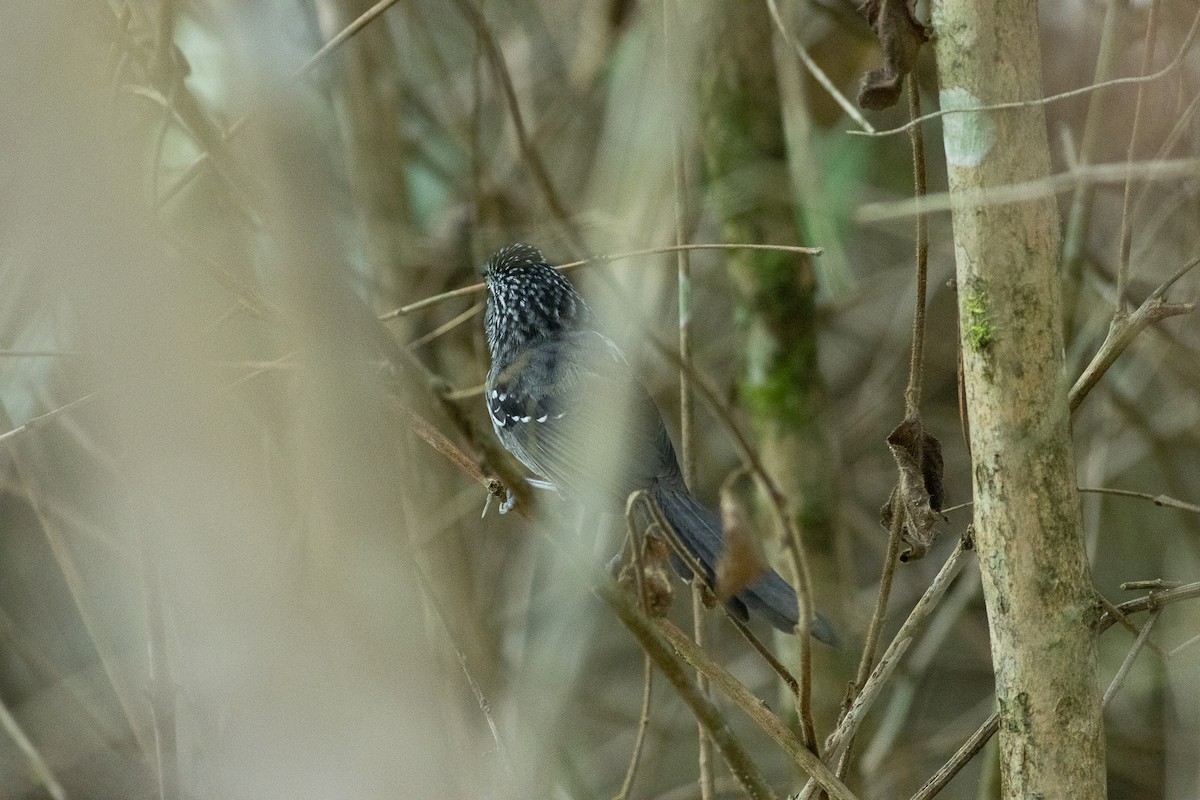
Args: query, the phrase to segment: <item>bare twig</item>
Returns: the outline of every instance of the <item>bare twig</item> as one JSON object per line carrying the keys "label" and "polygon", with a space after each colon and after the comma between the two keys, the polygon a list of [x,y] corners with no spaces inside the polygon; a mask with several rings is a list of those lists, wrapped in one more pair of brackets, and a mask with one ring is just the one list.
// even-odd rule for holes
{"label": "bare twig", "polygon": [[1168,652],[1167,656],[1169,659],[1177,656],[1187,649],[1200,643],[1200,634],[1199,634],[1186,640]]}
{"label": "bare twig", "polygon": [[561,226],[578,252],[584,252],[586,248],[583,238],[559,196],[557,191],[525,125],[512,79],[502,52],[484,16],[469,0],[454,0],[455,5],[471,25],[483,47],[504,95],[522,156],[542,194],[552,215]]}
{"label": "bare twig", "polygon": [[[413,349],[421,347],[471,319],[482,311],[484,307],[484,302],[477,302],[467,309],[441,325],[410,343],[408,348]],[[380,319],[394,319],[397,315],[389,313],[380,317]]]}
{"label": "bare twig", "polygon": [[796,629],[798,655],[800,663],[797,708],[802,731],[815,753],[817,746],[811,713],[811,646],[810,637],[814,616],[811,594],[811,584],[799,532],[787,508],[787,501],[778,485],[765,468],[758,454],[735,421],[732,412],[698,371],[680,360],[679,356],[655,341],[660,350],[680,368],[702,397],[707,405],[730,433],[745,465],[759,481],[768,497],[778,529],[783,535],[782,545],[794,581],[798,602],[798,623]]}
{"label": "bare twig", "polygon": [[[926,310],[928,251],[928,227],[925,215],[917,215],[915,251],[915,303],[910,346],[910,369],[905,395],[906,419],[918,419],[923,380],[923,362]],[[854,684],[855,695],[862,690],[870,674],[879,640],[887,615],[887,607],[898,557],[906,515],[899,488],[894,495],[888,542],[875,606],[868,630]],[[910,131],[914,189],[914,195],[919,198],[926,194],[926,166],[923,134],[920,126],[914,126]],[[910,118],[920,117],[919,88],[915,73],[908,76],[907,83]],[[838,761],[837,774],[843,778],[848,768],[853,743],[851,734]],[[854,696],[848,696],[843,712],[843,716],[850,710]]]}
{"label": "bare twig", "polygon": [[[906,416],[911,417],[918,415],[923,381],[923,362],[926,312],[928,261],[928,223],[925,215],[918,214],[916,220],[916,293],[910,355],[910,368],[909,379],[905,394]],[[915,126],[910,133],[913,168],[914,195],[918,200],[927,194],[926,161],[923,133],[920,126]],[[907,77],[910,117],[919,117],[921,108],[918,82],[915,72]]]}
{"label": "bare twig", "polygon": [[[933,775],[911,800],[930,800],[967,764],[999,728],[999,713],[995,711],[959,749],[950,760]],[[1190,599],[1200,598],[1200,582],[1194,582],[1160,592],[1153,592],[1144,597],[1122,603],[1103,615],[1097,623],[1097,634],[1102,633],[1126,615],[1143,611],[1159,609],[1165,605]]]}
{"label": "bare twig", "polygon": [[940,792],[953,778],[986,744],[999,729],[999,712],[996,711],[965,741],[947,763],[943,766],[912,796],[911,800],[930,800]]}
{"label": "bare twig", "polygon": [[[1135,637],[1140,637],[1141,631],[1121,610],[1114,605],[1101,593],[1097,591],[1095,593],[1100,605],[1105,611],[1112,616],[1116,623],[1123,627]],[[1161,657],[1165,658],[1166,654],[1155,642],[1151,641],[1146,645]]]}
{"label": "bare twig", "polygon": [[[620,789],[614,800],[625,800],[629,796],[635,781],[648,727],[653,683],[653,661],[647,652],[644,656],[643,673],[643,692],[637,732],[628,767]],[[627,499],[625,514],[627,533],[631,543],[635,585],[640,608],[643,613],[649,614],[649,605],[645,583],[645,566],[643,562],[643,541],[637,521],[636,509],[639,503],[647,502],[647,494],[643,491],[637,491]]]}
{"label": "bare twig", "polygon": [[[1200,597],[1200,582],[1192,582],[1159,592],[1151,592],[1146,596],[1118,604],[1115,608],[1119,614],[1126,615],[1151,610],[1181,601]],[[1097,631],[1102,632],[1118,622],[1118,617],[1110,612],[1106,612],[1097,623]]]}
{"label": "bare twig", "polygon": [[1151,590],[1156,591],[1177,588],[1183,585],[1183,582],[1165,580],[1161,578],[1154,579],[1122,582],[1119,587],[1123,590],[1127,591],[1142,590],[1140,591]]}
{"label": "bare twig", "polygon": [[[887,617],[887,605],[897,564],[905,515],[897,495],[893,503],[892,516],[887,547],[874,609],[868,628],[852,691],[847,696],[839,721],[839,725],[850,712],[855,700],[859,697],[870,676],[880,636]],[[848,768],[853,736],[851,731],[846,740],[846,746],[838,760],[837,773],[839,777],[844,777]]]}
{"label": "bare twig", "polygon": [[[741,742],[734,733],[718,708],[700,692],[686,666],[675,653],[679,646],[668,642],[655,624],[610,580],[595,585],[594,590],[613,610],[630,631],[646,653],[675,688],[680,697],[707,731],[733,773],[751,798],[776,798],[775,794]],[[853,798],[847,789],[840,797]]]}
{"label": "bare twig", "polygon": [[[1101,487],[1079,487],[1078,491],[1082,493],[1090,493],[1141,499],[1149,501],[1158,506],[1176,509],[1193,513],[1200,513],[1200,505],[1189,503],[1161,494],[1156,495],[1141,492]],[[1124,583],[1121,588],[1126,588]]]}
{"label": "bare twig", "polygon": [[48,763],[31,740],[25,733],[17,720],[5,704],[0,700],[0,725],[16,745],[26,760],[29,770],[53,800],[66,800],[67,795],[62,785],[55,776]]}
{"label": "bare twig", "polygon": [[178,775],[175,683],[172,677],[166,650],[167,639],[161,588],[161,577],[151,531],[142,530],[141,561],[146,618],[146,646],[149,669],[149,695],[157,771],[157,793],[159,800],[175,800],[180,797]]}
{"label": "bare twig", "polygon": [[917,214],[950,211],[954,202],[969,206],[987,207],[1026,201],[1075,189],[1082,182],[1089,185],[1122,183],[1131,178],[1141,181],[1193,180],[1200,169],[1200,159],[1186,158],[1170,160],[1155,160],[1129,164],[1125,162],[1093,165],[1081,164],[1061,173],[1042,178],[1008,185],[958,192],[952,202],[949,192],[930,194],[924,197],[859,205],[855,215],[856,222],[867,223],[909,217]]}
{"label": "bare twig", "polygon": [[[1132,237],[1132,216],[1131,212],[1133,189],[1133,181],[1127,179],[1124,189],[1120,231],[1119,236],[1116,288],[1116,300],[1113,319],[1124,317],[1126,313],[1125,296],[1127,288]],[[1148,71],[1153,54],[1158,22],[1159,0],[1152,0],[1147,19],[1147,27],[1140,71],[1143,75]],[[1141,117],[1146,83],[1138,83],[1127,153],[1127,163],[1133,164],[1140,130]]]}
{"label": "bare twig", "polygon": [[812,780],[830,795],[831,799],[855,797],[827,766],[799,741],[787,726],[727,670],[699,648],[681,631],[667,620],[658,620],[658,629],[667,639],[676,652],[694,668],[702,670],[717,688],[728,696],[747,716],[776,741],[801,769],[811,776]]}
{"label": "bare twig", "polygon": [[[903,656],[930,615],[938,605],[961,568],[963,558],[968,549],[968,536],[964,535],[959,541],[940,570],[897,633],[855,699],[850,709],[839,722],[837,727],[826,740],[825,747],[826,758],[830,758],[839,753],[842,747],[851,740]],[[811,780],[800,793],[799,798],[810,798],[818,788]]]}
{"label": "bare twig", "polygon": [[644,745],[645,737],[649,724],[653,682],[653,661],[648,654],[644,656],[643,675],[643,688],[642,699],[637,730],[629,764],[621,788],[613,800],[626,800],[632,791]]}
{"label": "bare twig", "polygon": [[88,394],[69,402],[62,406],[31,418],[23,424],[1,434],[0,435],[0,444],[20,434],[32,431],[44,426],[60,415],[95,398],[98,392],[92,392]]}
{"label": "bare twig", "polygon": [[840,92],[826,74],[812,58],[798,39],[788,31],[779,12],[776,0],[766,0],[772,18],[781,36],[792,46],[801,62],[811,75],[826,91],[845,113],[861,127],[864,134],[875,134],[876,130],[865,118],[854,104]]}
{"label": "bare twig", "polygon": [[860,773],[868,778],[876,773],[894,743],[910,728],[908,718],[923,678],[937,658],[944,653],[946,642],[971,600],[980,594],[981,585],[977,576],[973,575],[956,582],[930,621],[928,629],[912,649],[899,670],[886,708],[878,713],[879,722],[870,742],[863,750]]}
{"label": "bare twig", "polygon": [[[1063,234],[1062,247],[1063,271],[1065,280],[1064,305],[1064,330],[1068,334],[1074,330],[1078,288],[1081,282],[1083,258],[1091,224],[1095,193],[1091,184],[1081,181],[1074,190]],[[1100,135],[1108,121],[1105,102],[1109,92],[1097,91],[1090,95],[1077,152],[1071,152],[1071,137],[1064,131],[1064,146],[1068,149],[1066,162],[1072,168],[1092,162]],[[1110,78],[1118,47],[1119,34],[1126,6],[1123,2],[1108,2],[1106,9],[1093,75],[1092,84],[1102,84]]]}
{"label": "bare twig", "polygon": [[1079,406],[1087,395],[1139,333],[1152,324],[1172,316],[1190,313],[1195,307],[1194,303],[1168,304],[1163,298],[1172,285],[1200,262],[1199,258],[1191,260],[1161,285],[1131,314],[1114,318],[1104,342],[1069,392],[1069,406],[1072,412]]}
{"label": "bare twig", "polygon": [[[1127,654],[1113,679],[1104,694],[1101,705],[1106,708],[1113,697],[1123,683],[1135,659],[1147,642],[1150,632],[1158,618],[1160,611],[1155,609],[1150,615]],[[1165,652],[1162,657],[1167,658]]]}
{"label": "bare twig", "polygon": [[[444,456],[462,472],[488,490],[488,494],[498,494],[500,489],[495,480],[485,475],[475,460],[461,450],[458,446],[427,420],[412,410],[401,405],[401,411],[407,418],[414,432],[428,444]],[[524,517],[528,518],[530,514],[528,504],[518,501],[514,507]],[[512,487],[505,483],[505,488],[512,492]],[[527,487],[521,486],[522,491]]]}
{"label": "bare twig", "polygon": [[[293,83],[305,78],[333,51],[368,25],[399,0],[380,0],[374,5],[365,11],[324,45],[297,70],[289,77],[289,83]],[[205,165],[211,162],[212,157],[208,149],[204,149],[169,189],[158,199],[157,204],[160,208],[168,202],[200,174]],[[243,130],[255,112],[250,110],[237,119],[220,137],[220,143],[226,143]]]}
{"label": "bare twig", "polygon": [[508,752],[491,711],[490,703],[470,668],[465,654],[457,642],[458,637],[452,629],[433,588],[432,583],[419,563],[414,561],[415,570],[424,596],[446,635],[446,640],[453,652],[484,719],[497,750],[497,754],[505,771],[510,778],[515,775]]}
{"label": "bare twig", "polygon": [[[779,245],[754,244],[710,243],[684,244],[658,247],[607,255],[598,255],[587,259],[566,263],[556,267],[559,271],[566,272],[589,264],[604,263],[636,257],[688,250],[708,250],[712,249],[727,250],[741,249],[778,251],[810,255],[819,255],[824,251],[820,248]],[[383,314],[379,318],[384,321],[459,297],[472,296],[485,290],[485,284],[477,283],[420,300]]]}
{"label": "bare twig", "polygon": [[[686,365],[692,364],[692,312],[693,298],[689,249],[681,249],[676,252],[679,320],[678,327],[678,341],[681,360]],[[684,151],[680,139],[678,118],[673,112],[670,121],[672,153],[674,228],[675,246],[683,245],[686,237],[687,201]],[[694,398],[689,382],[680,375],[680,415],[681,435],[680,462],[685,484],[691,487],[695,486],[696,468],[694,441]],[[698,727],[698,782],[701,800],[713,800],[714,782],[712,743],[702,726]],[[663,51],[666,75],[679,75],[671,19],[676,10],[673,0],[664,0],[662,21],[664,42]],[[706,644],[705,623],[706,619],[702,588],[699,583],[693,583],[691,592],[692,602],[693,634],[698,645],[703,649]],[[709,686],[705,675],[697,672],[697,687],[705,696],[709,696]]]}

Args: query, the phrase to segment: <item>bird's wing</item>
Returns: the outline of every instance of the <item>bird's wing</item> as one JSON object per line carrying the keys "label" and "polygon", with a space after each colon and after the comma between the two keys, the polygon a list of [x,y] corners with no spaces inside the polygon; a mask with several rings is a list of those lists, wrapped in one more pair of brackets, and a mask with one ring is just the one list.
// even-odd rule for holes
{"label": "bird's wing", "polygon": [[495,428],[511,451],[528,467],[569,494],[600,493],[621,504],[633,489],[648,488],[658,469],[656,461],[665,434],[658,412],[645,390],[634,377],[619,347],[595,331],[580,331],[553,342],[542,342],[518,355],[508,367],[491,376],[487,399],[489,412]]}

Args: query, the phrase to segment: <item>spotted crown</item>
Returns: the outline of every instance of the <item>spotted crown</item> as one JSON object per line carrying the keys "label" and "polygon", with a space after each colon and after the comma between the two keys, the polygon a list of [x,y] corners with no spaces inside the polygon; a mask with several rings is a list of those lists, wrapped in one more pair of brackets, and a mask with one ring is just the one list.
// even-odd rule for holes
{"label": "spotted crown", "polygon": [[586,321],[590,313],[582,298],[565,278],[548,264],[538,249],[529,244],[510,244],[496,252],[485,265],[484,276],[489,293],[485,314],[485,326],[489,347],[494,359],[509,356],[529,344],[580,328]]}

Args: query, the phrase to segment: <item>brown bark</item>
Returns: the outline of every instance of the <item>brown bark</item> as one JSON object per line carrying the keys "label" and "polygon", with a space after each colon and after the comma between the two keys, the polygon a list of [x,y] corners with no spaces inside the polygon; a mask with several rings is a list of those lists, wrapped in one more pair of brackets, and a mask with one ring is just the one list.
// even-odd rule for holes
{"label": "brown bark", "polygon": [[[1104,742],[1096,673],[1095,607],[1081,529],[1063,371],[1060,284],[1056,268],[1060,236],[1054,197],[992,205],[966,201],[961,195],[1047,176],[1050,168],[1044,115],[1040,106],[999,111],[969,111],[944,117],[944,134],[953,209],[963,369],[971,434],[976,534],[988,613],[1000,713],[1001,771],[1005,797],[1094,798],[1105,795]],[[975,108],[995,103],[1036,98],[1042,95],[1036,2],[995,0],[942,1],[933,8],[942,108]]]}

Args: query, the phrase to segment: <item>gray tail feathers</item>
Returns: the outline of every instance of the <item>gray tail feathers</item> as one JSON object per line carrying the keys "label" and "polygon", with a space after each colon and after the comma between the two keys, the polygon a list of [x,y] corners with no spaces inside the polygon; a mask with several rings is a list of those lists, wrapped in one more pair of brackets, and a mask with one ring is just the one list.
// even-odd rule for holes
{"label": "gray tail feathers", "polygon": [[[721,524],[716,514],[695,500],[686,489],[656,484],[653,493],[666,519],[676,531],[681,542],[704,570],[704,577],[710,586],[714,585],[715,570],[724,551]],[[762,577],[725,602],[727,607],[744,622],[752,611],[775,627],[786,632],[792,632],[798,621],[798,602],[794,589],[776,572],[770,569]],[[831,645],[837,645],[837,637],[831,624],[822,615],[816,614],[811,633],[816,639]],[[686,579],[691,579],[692,571],[682,560],[672,555],[673,567]]]}

